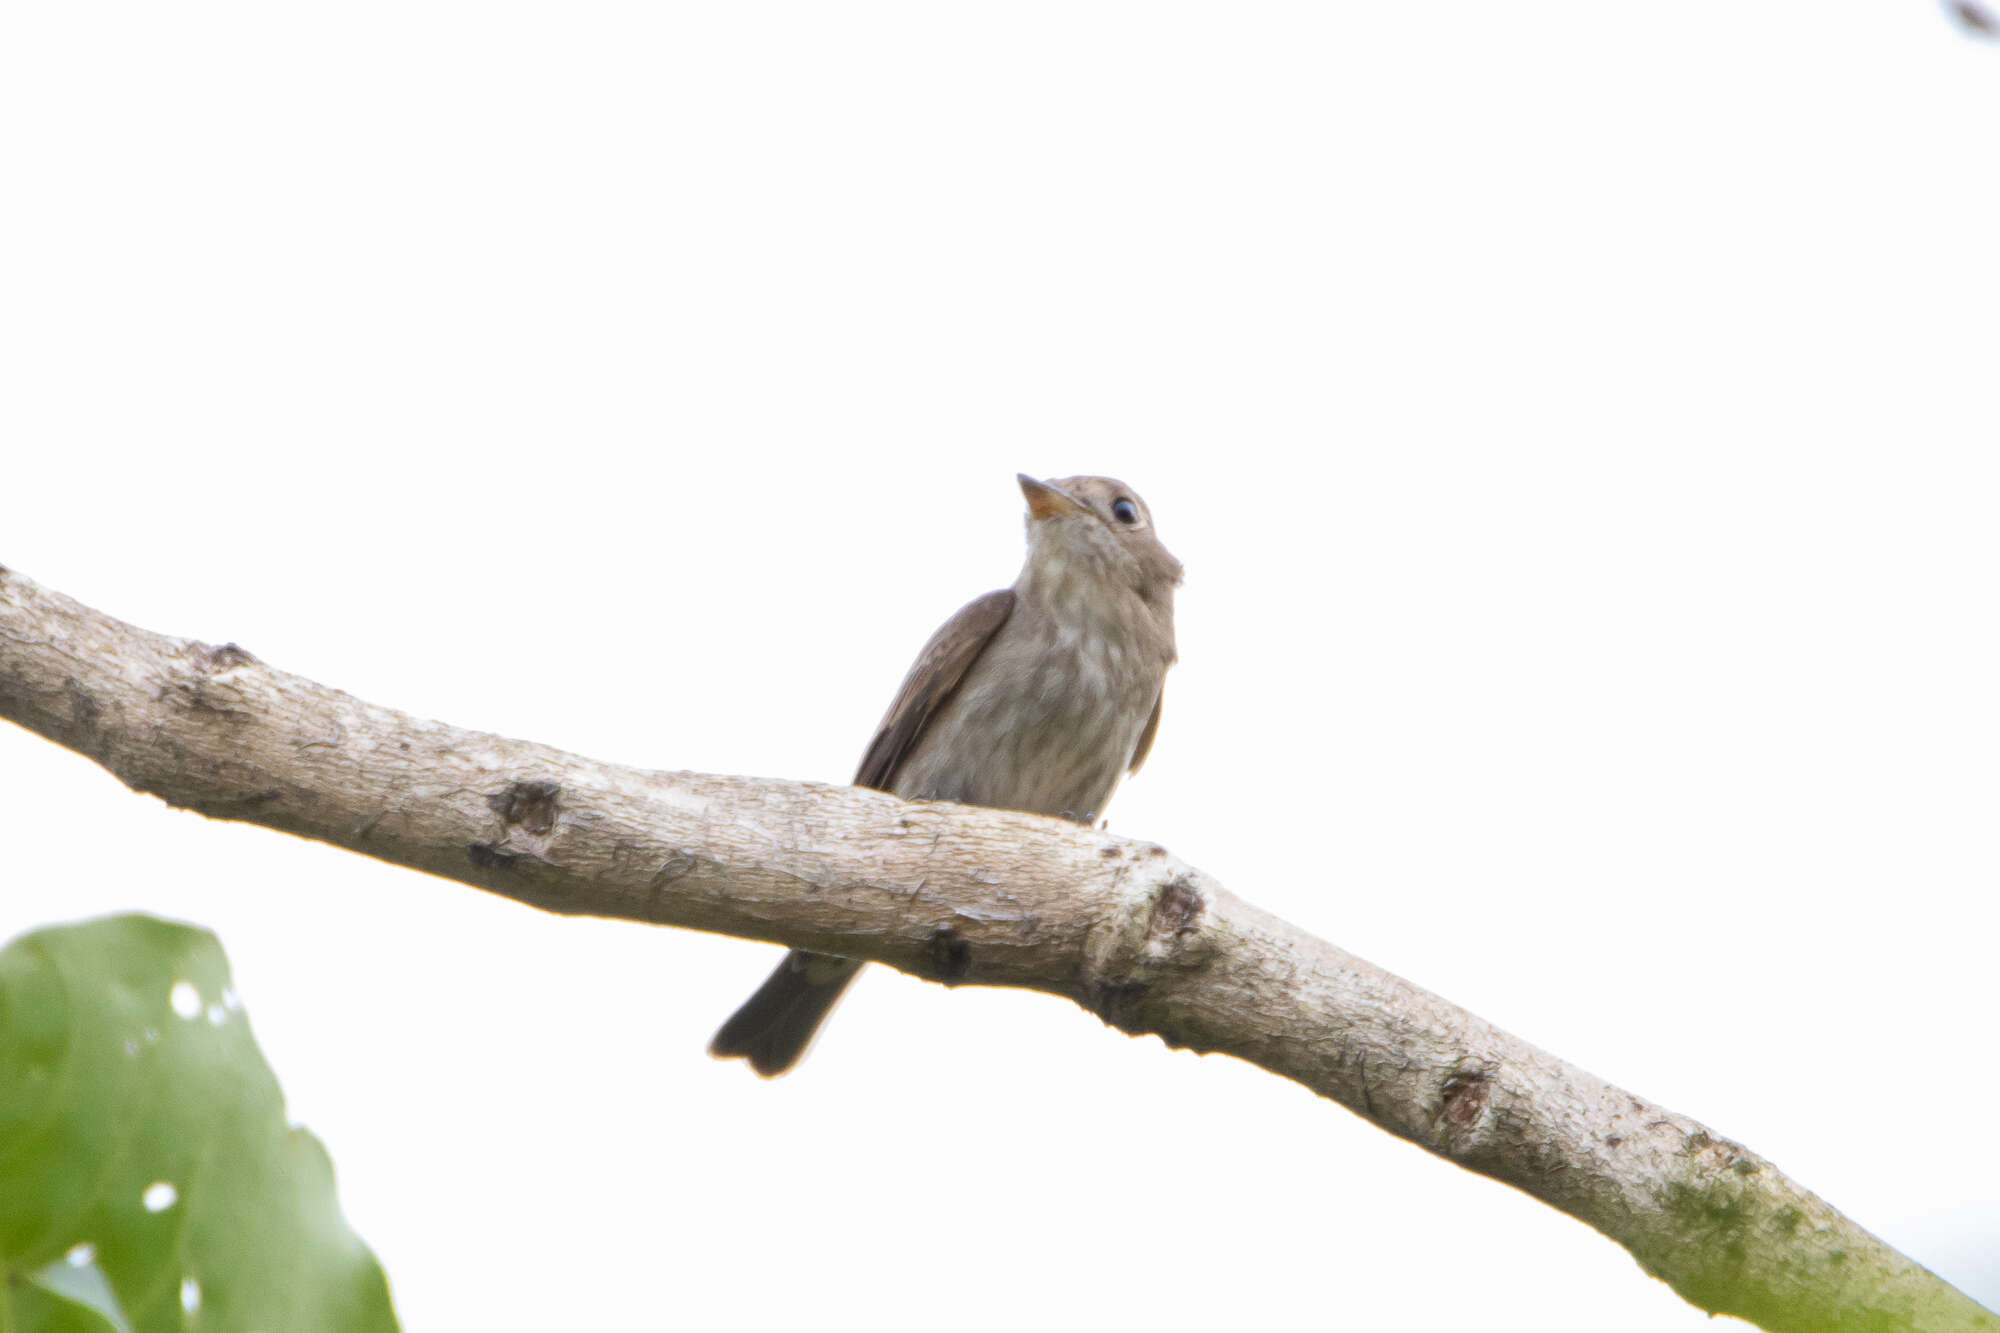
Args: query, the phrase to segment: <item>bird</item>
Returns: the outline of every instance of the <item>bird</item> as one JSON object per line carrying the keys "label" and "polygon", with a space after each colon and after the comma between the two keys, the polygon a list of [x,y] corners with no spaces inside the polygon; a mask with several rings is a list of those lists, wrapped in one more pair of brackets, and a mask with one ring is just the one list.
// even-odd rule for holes
{"label": "bird", "polygon": [[[924,646],[882,719],[852,783],[915,801],[948,801],[1054,816],[1087,826],[1097,821],[1122,777],[1137,773],[1150,753],[1160,724],[1164,678],[1177,657],[1172,605],[1183,567],[1160,541],[1149,508],[1132,488],[1113,478],[1087,475],[1042,481],[1022,473],[1016,477],[1027,506],[1027,553],[1015,584],[974,599],[950,618]],[[863,966],[859,960],[792,949],[760,988],[719,1028],[708,1049],[718,1059],[743,1058],[763,1078],[784,1074],[801,1059],[829,1012]]]}

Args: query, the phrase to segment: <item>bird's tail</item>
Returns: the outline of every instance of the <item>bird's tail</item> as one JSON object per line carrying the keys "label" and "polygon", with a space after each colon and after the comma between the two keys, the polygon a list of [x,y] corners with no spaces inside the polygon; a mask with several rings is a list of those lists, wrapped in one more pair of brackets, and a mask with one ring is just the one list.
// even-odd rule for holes
{"label": "bird's tail", "polygon": [[863,965],[855,960],[795,950],[789,952],[765,983],[725,1022],[710,1043],[709,1053],[719,1059],[746,1057],[757,1074],[769,1078],[786,1072],[803,1056],[825,1018]]}

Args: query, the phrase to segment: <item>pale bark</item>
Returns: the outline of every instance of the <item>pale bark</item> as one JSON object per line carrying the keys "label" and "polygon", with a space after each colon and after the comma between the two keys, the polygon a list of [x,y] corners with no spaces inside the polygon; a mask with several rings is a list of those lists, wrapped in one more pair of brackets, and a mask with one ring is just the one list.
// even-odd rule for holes
{"label": "pale bark", "polygon": [[0,715],[93,759],[135,789],[213,817],[263,825],[476,886],[543,909],[695,928],[862,958],[941,982],[1025,987],[1066,996],[1129,1033],[1156,1033],[1173,1046],[1230,1054],[1291,1079],[1455,1163],[1512,1185],[1602,1231],[1693,1304],[1778,1329],[2000,1329],[1998,1319],[1809,1194],[1747,1148],[1574,1068],[1436,997],[1254,908],[1157,846],[1042,818],[808,783],[635,770],[401,714],[268,667],[237,648],[173,639],[124,624],[0,569]]}

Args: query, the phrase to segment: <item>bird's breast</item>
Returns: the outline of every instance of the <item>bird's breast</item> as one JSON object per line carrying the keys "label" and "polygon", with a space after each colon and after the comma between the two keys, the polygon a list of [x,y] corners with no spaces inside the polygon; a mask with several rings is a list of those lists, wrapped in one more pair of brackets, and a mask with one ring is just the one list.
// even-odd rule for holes
{"label": "bird's breast", "polygon": [[1029,811],[1091,823],[1101,812],[1123,772],[1156,701],[1171,655],[1170,646],[1154,646],[1131,634],[1063,621],[1031,612],[1011,619],[973,665],[961,687],[932,718],[891,785],[897,794],[914,799],[940,799]]}

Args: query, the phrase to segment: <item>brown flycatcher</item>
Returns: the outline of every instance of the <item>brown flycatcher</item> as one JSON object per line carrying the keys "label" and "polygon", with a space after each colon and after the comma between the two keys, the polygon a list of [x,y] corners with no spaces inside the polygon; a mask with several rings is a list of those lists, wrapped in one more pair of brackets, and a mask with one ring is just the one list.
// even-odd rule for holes
{"label": "brown flycatcher", "polygon": [[[1028,505],[1026,561],[1013,587],[980,596],[947,621],[920,653],[873,738],[853,783],[913,800],[943,800],[1045,814],[1089,825],[1097,819],[1122,776],[1142,766],[1158,729],[1164,676],[1176,657],[1171,605],[1182,567],[1159,541],[1145,503],[1125,484],[1105,477],[1076,477],[1042,482],[1023,475],[1017,478]],[[721,1027],[709,1049],[718,1058],[743,1057],[766,1078],[785,1072],[801,1057],[829,1011],[863,964],[854,960],[793,949],[759,990]]]}

